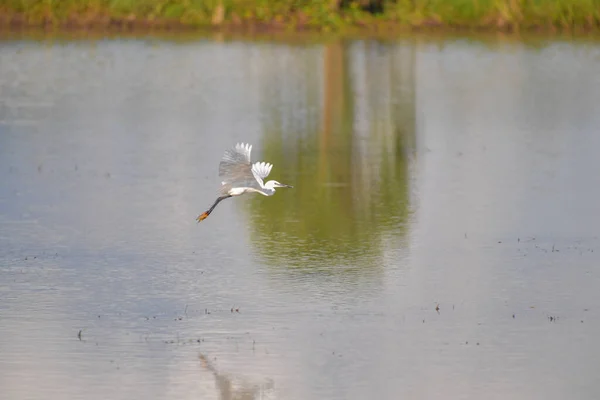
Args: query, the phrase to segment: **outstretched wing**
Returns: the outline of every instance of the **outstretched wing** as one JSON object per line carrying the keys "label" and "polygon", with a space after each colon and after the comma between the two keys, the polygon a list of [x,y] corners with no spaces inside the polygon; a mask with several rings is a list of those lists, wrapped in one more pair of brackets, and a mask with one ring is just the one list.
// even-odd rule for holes
{"label": "outstretched wing", "polygon": [[252,173],[261,186],[264,186],[263,180],[268,176],[273,166],[272,164],[264,162],[258,162],[253,164],[251,169]]}
{"label": "outstretched wing", "polygon": [[226,150],[219,165],[219,174],[222,185],[218,192],[225,195],[231,188],[248,188],[261,189],[252,171],[251,156],[252,145],[242,143],[238,143],[230,149]]}
{"label": "outstretched wing", "polygon": [[251,144],[238,143],[230,149],[226,150],[219,165],[219,177],[227,177],[233,173],[238,172],[238,173],[243,172],[249,175],[250,171],[251,154],[252,146]]}

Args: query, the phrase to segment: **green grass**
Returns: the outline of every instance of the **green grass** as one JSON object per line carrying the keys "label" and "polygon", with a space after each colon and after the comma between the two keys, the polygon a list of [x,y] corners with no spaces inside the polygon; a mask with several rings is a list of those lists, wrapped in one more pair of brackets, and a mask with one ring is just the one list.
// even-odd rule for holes
{"label": "green grass", "polygon": [[600,27],[600,0],[367,0],[353,1],[345,0],[0,0],[0,24],[61,26],[69,24],[81,25],[92,24],[107,25],[116,21],[125,21],[133,25],[142,22],[149,26],[166,23],[183,27],[212,27],[216,25],[227,28],[259,26],[282,29],[315,29],[336,31],[355,28],[371,30],[418,27],[518,29],[573,29],[596,30]]}

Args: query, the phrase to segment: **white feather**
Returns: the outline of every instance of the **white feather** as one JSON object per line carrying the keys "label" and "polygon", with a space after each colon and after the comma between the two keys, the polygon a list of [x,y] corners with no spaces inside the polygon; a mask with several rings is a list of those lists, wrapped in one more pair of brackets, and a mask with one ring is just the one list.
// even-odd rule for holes
{"label": "white feather", "polygon": [[269,175],[271,170],[273,166],[272,164],[264,162],[257,162],[252,165],[252,172],[254,176],[261,186],[261,187],[265,187],[264,186],[263,180]]}
{"label": "white feather", "polygon": [[237,143],[235,147],[235,149],[238,153],[244,155],[246,158],[246,160],[249,164],[251,161],[251,155],[252,145],[243,143]]}

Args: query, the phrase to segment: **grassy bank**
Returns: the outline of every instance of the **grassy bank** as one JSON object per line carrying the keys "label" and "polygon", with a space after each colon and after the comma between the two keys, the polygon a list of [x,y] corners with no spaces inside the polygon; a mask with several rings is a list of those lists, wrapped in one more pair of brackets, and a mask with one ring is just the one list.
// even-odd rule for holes
{"label": "grassy bank", "polygon": [[329,31],[350,30],[404,30],[417,28],[510,30],[550,30],[600,31],[600,0],[362,0],[358,1],[340,0],[0,0],[0,26],[4,28],[44,27],[54,29],[174,29],[271,30],[325,30]]}

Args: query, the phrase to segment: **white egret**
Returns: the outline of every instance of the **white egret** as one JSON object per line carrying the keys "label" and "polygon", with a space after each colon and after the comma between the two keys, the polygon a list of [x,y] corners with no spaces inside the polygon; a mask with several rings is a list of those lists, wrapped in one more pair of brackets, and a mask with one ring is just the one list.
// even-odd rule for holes
{"label": "white egret", "polygon": [[251,192],[259,193],[265,196],[272,196],[275,192],[275,188],[282,187],[293,188],[293,186],[281,183],[275,180],[270,180],[264,184],[263,181],[269,174],[273,166],[272,164],[264,162],[251,163],[251,155],[252,145],[241,143],[237,143],[233,148],[226,150],[219,165],[219,175],[222,180],[221,186],[219,189],[219,196],[211,207],[206,211],[197,217],[198,222],[206,219],[218,204],[225,199]]}

